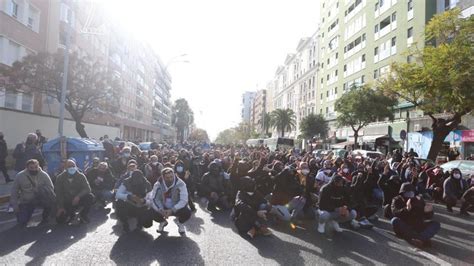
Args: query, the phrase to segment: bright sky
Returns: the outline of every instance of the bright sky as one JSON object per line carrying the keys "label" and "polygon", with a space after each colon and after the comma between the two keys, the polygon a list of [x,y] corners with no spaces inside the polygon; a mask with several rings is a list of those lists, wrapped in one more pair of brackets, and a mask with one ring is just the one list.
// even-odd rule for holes
{"label": "bright sky", "polygon": [[144,39],[154,47],[165,64],[173,57],[183,54],[188,54],[183,59],[191,63],[176,62],[169,65],[168,70],[172,76],[172,99],[185,98],[190,104],[195,114],[195,121],[198,127],[207,130],[212,141],[221,130],[237,125],[240,121],[241,96],[244,91],[253,91],[263,88],[274,76],[277,66],[283,64],[287,53],[294,52],[300,38],[310,36],[316,31],[319,14],[319,3],[315,0],[176,0],[169,1],[157,0],[110,0],[109,7],[140,39]]}

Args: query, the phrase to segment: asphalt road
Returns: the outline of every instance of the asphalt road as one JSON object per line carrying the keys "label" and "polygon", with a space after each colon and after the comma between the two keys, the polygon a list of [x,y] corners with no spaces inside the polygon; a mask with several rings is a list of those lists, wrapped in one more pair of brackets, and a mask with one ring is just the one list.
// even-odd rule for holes
{"label": "asphalt road", "polygon": [[271,227],[274,233],[272,237],[259,237],[253,240],[249,240],[238,235],[228,217],[228,213],[211,214],[200,208],[187,224],[187,236],[180,237],[173,222],[167,227],[168,235],[161,235],[156,232],[157,224],[147,230],[123,234],[120,226],[110,213],[104,210],[94,210],[91,214],[91,223],[74,226],[59,226],[31,227],[22,229],[15,227],[10,214],[0,213],[0,265],[37,265],[41,264],[72,265],[108,264],[135,265],[160,264],[165,265],[278,265],[318,265],[333,264],[346,265],[361,264],[366,265],[381,264],[402,265],[435,264],[474,265],[474,216],[467,218],[449,214],[440,206],[435,206],[435,219],[442,223],[442,230],[433,242],[433,247],[425,250],[418,250],[411,247],[405,242],[393,236],[387,221],[380,220],[374,229],[354,231],[346,229],[341,233],[329,232],[322,236],[315,230],[314,222],[309,221],[294,229],[284,224]]}

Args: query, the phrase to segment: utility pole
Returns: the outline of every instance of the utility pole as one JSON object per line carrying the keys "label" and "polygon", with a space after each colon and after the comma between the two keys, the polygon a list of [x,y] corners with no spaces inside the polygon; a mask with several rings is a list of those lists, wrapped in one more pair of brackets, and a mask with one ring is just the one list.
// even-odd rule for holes
{"label": "utility pole", "polygon": [[59,119],[58,132],[60,137],[64,137],[64,119],[65,105],[65,101],[67,90],[68,71],[69,67],[69,59],[70,37],[72,28],[71,21],[73,17],[73,12],[71,8],[70,17],[67,17],[66,25],[66,39],[64,55],[64,61],[63,74],[60,105],[59,115]]}

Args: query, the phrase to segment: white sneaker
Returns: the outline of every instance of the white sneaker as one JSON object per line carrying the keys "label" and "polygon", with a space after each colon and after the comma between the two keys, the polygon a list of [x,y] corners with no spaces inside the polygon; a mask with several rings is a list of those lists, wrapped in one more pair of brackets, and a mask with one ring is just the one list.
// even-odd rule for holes
{"label": "white sneaker", "polygon": [[336,232],[341,232],[343,231],[340,227],[338,222],[334,221],[331,221],[331,224],[333,228]]}
{"label": "white sneaker", "polygon": [[176,218],[175,223],[176,223],[178,227],[178,231],[181,236],[185,235],[186,231],[185,227],[183,223],[180,223]]}
{"label": "white sneaker", "polygon": [[357,229],[356,230],[360,228],[360,225],[354,218],[351,222],[351,226],[353,229]]}
{"label": "white sneaker", "polygon": [[159,233],[160,233],[164,232],[164,228],[169,224],[167,223],[169,222],[165,221],[160,223],[158,228],[157,231]]}
{"label": "white sneaker", "polygon": [[325,232],[325,227],[326,223],[318,223],[317,231],[322,234],[326,233]]}

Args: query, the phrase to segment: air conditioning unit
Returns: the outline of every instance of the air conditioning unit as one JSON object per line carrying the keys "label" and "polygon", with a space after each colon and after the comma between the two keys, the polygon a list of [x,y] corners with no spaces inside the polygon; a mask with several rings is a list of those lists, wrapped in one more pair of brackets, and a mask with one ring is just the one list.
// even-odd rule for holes
{"label": "air conditioning unit", "polygon": [[414,124],[414,131],[421,131],[421,127],[420,124]]}

